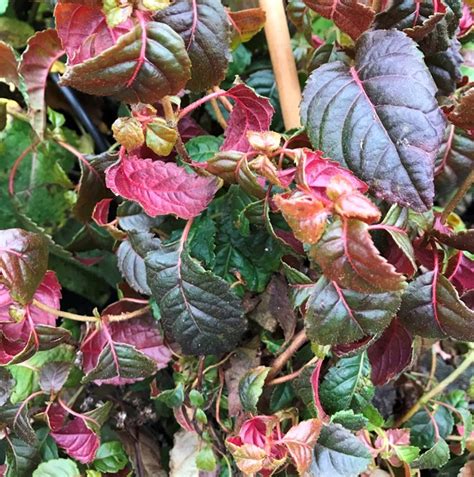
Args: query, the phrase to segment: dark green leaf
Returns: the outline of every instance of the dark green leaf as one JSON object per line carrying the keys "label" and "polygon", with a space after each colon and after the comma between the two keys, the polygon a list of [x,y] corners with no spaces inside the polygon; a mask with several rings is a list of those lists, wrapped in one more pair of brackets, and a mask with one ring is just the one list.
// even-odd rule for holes
{"label": "dark green leaf", "polygon": [[33,446],[37,446],[37,437],[30,423],[28,413],[28,406],[12,405],[8,404],[0,407],[0,422],[7,424],[14,433],[27,444]]}
{"label": "dark green leaf", "polygon": [[37,448],[29,445],[23,441],[14,437],[10,437],[10,443],[6,450],[6,460],[7,470],[4,477],[31,477],[33,471],[38,465],[40,457]]}
{"label": "dark green leaf", "polygon": [[[420,448],[431,448],[435,443],[435,438],[436,434],[432,419],[426,410],[422,409],[415,414],[407,423],[406,425],[410,430],[410,443]],[[432,415],[438,427],[439,434],[442,439],[446,438],[452,431],[454,424],[453,416],[449,410],[443,406],[439,406]]]}
{"label": "dark green leaf", "polygon": [[84,420],[85,425],[96,434],[99,434],[102,427],[108,419],[113,406],[112,402],[109,401],[83,414],[91,419]]}
{"label": "dark green leaf", "polygon": [[193,355],[218,354],[230,351],[235,347],[246,327],[246,323],[242,312],[240,301],[225,281],[205,269],[176,243],[162,245],[160,249],[147,255],[146,261],[147,269],[147,280],[154,297],[159,305],[164,329],[172,335],[181,346],[184,353]]}
{"label": "dark green leaf", "polygon": [[448,462],[450,455],[450,451],[448,445],[444,439],[440,439],[434,444],[435,445],[423,454],[413,463],[413,467],[420,469],[431,469],[436,468],[438,469],[442,467]]}
{"label": "dark green leaf", "polygon": [[[338,60],[322,66],[313,72],[305,88],[301,109],[302,119],[314,147],[322,150],[331,158],[339,162],[369,184],[376,195],[389,201],[421,211],[429,209],[433,202],[433,162],[439,148],[444,130],[445,120],[435,100],[436,87],[415,43],[399,31],[383,31],[366,32],[357,41],[355,66],[351,68]],[[406,88],[408,82],[412,87]]]}
{"label": "dark green leaf", "polygon": [[260,366],[247,372],[241,379],[239,385],[239,395],[244,411],[251,412],[255,414],[257,413],[257,403],[263,391],[265,380],[271,368]]}
{"label": "dark green leaf", "polygon": [[196,136],[188,141],[185,146],[189,156],[190,156],[193,161],[202,163],[207,161],[213,157],[219,150],[224,140],[220,137],[210,136]]}
{"label": "dark green leaf", "polygon": [[315,477],[329,476],[334,477],[358,477],[368,466],[372,459],[367,449],[362,442],[341,426],[337,424],[332,424],[323,427],[317,443],[314,449],[314,454],[308,476]]}
{"label": "dark green leaf", "polygon": [[331,414],[351,407],[357,402],[353,399],[358,395],[362,397],[364,401],[369,402],[374,394],[374,388],[370,380],[370,365],[365,352],[355,356],[340,359],[335,366],[331,368],[322,381],[320,388],[320,398],[324,409]]}
{"label": "dark green leaf", "polygon": [[339,424],[348,429],[352,431],[357,431],[362,429],[366,427],[369,421],[363,414],[355,414],[353,410],[349,409],[350,410],[343,410],[337,412],[331,416],[331,423],[335,424]]}
{"label": "dark green leaf", "polygon": [[305,323],[307,335],[312,341],[325,345],[345,344],[354,342],[368,335],[374,335],[379,333],[388,326],[392,318],[396,314],[401,302],[401,292],[393,292],[365,294],[341,288],[334,282],[328,281],[323,275],[312,289],[306,308]]}
{"label": "dark green leaf", "polygon": [[215,253],[215,240],[217,229],[214,221],[209,214],[202,214],[194,220],[188,241],[191,256],[195,258],[204,264],[206,268],[212,269],[214,267],[216,258]]}
{"label": "dark green leaf", "polygon": [[224,79],[226,70],[231,57],[229,49],[230,35],[230,25],[225,11],[220,0],[177,0],[169,7],[158,12],[155,16],[156,20],[168,25],[182,37],[192,65],[192,76],[187,87],[194,91],[199,92],[218,84]]}
{"label": "dark green leaf", "polygon": [[433,271],[421,275],[411,282],[402,298],[402,303],[399,314],[400,319],[406,328],[414,334],[428,338],[442,338],[449,336],[462,341],[474,341],[474,311],[470,310],[460,299],[456,290],[447,278],[437,272]]}
{"label": "dark green leaf", "polygon": [[[114,95],[120,100],[131,103],[153,103],[168,95],[176,94],[183,88],[190,77],[190,62],[185,45],[181,37],[167,25],[152,21],[147,23],[143,33],[142,25],[138,25],[129,32],[121,36],[113,47],[107,49],[98,55],[81,63],[68,67],[61,80],[62,84],[70,86],[88,94],[104,96]],[[143,45],[142,37],[145,37],[145,45]]]}
{"label": "dark green leaf", "polygon": [[185,397],[183,384],[179,383],[176,388],[163,391],[157,396],[157,400],[161,401],[167,406],[171,408],[179,408],[183,404]]}

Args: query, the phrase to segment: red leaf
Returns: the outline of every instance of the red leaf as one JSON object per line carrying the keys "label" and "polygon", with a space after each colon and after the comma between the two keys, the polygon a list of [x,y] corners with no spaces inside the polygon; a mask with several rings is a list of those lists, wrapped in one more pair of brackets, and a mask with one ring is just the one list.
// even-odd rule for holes
{"label": "red leaf", "polygon": [[98,436],[86,426],[83,419],[79,417],[75,417],[59,430],[50,433],[53,439],[54,439],[58,446],[62,448],[68,455],[83,464],[87,464],[93,461],[99,447],[100,442]]}
{"label": "red leaf", "polygon": [[[34,325],[40,325],[55,326],[56,322],[56,316],[40,309],[33,304],[27,304],[23,310],[12,298],[10,292],[6,286],[0,283],[0,365],[8,364],[14,357],[22,352],[28,344],[34,331]],[[61,288],[54,272],[48,271],[33,297],[36,300],[55,309],[60,309]],[[11,315],[12,311],[17,313],[18,317],[14,320]]]}
{"label": "red leaf", "polygon": [[274,110],[269,100],[259,95],[252,89],[244,84],[238,84],[220,95],[231,99],[235,102],[234,107],[228,122],[228,127],[225,134],[226,138],[221,149],[223,151],[230,150],[244,152],[251,150],[251,147],[247,138],[247,132],[252,131],[262,132],[269,129],[274,112]]}
{"label": "red leaf", "polygon": [[[164,342],[156,322],[149,313],[142,317],[119,322],[112,322],[89,334],[85,339],[81,347],[83,354],[83,368],[86,373],[95,368],[98,362],[100,354],[111,339],[113,344],[126,344],[132,346],[156,362],[158,370],[166,367],[171,357],[171,352]],[[102,313],[103,317],[134,311],[142,306],[130,301],[122,300],[107,307]],[[134,379],[130,378],[116,377],[111,379],[94,381],[98,384],[109,384],[120,385],[141,380],[140,378]]]}
{"label": "red leaf", "polygon": [[456,259],[456,265],[454,270],[449,277],[449,279],[461,295],[469,291],[474,289],[474,261],[467,256],[463,253],[459,253]]}
{"label": "red leaf", "polygon": [[5,81],[9,83],[13,83],[17,87],[19,84],[19,77],[17,69],[17,60],[13,49],[6,43],[0,41],[0,81]]}
{"label": "red leaf", "polygon": [[305,4],[323,17],[333,20],[337,27],[350,36],[354,41],[364,32],[368,30],[374,18],[375,13],[372,9],[356,0],[304,0]]}
{"label": "red leaf", "polygon": [[28,40],[28,46],[21,58],[19,70],[24,79],[28,93],[30,114],[32,117],[32,127],[41,139],[43,138],[46,121],[46,114],[45,95],[46,83],[49,71],[56,60],[64,54],[64,52],[56,30],[49,29],[37,33]]}
{"label": "red leaf", "polygon": [[372,368],[371,379],[376,386],[385,384],[397,376],[410,364],[413,353],[411,336],[398,319],[394,319],[390,325],[378,340],[368,348],[368,356]]}
{"label": "red leaf", "polygon": [[172,214],[184,219],[190,219],[200,214],[209,204],[218,188],[218,179],[214,177],[204,177],[188,173],[182,168],[172,163],[165,163],[161,161],[154,162],[150,159],[140,159],[135,156],[124,156],[121,160],[106,170],[106,184],[114,193],[127,199],[136,201],[140,204],[148,215],[152,216]]}
{"label": "red leaf", "polygon": [[98,55],[103,51],[115,45],[119,37],[129,31],[134,27],[133,22],[129,19],[120,25],[112,29],[108,27],[106,18],[100,7],[82,5],[75,3],[63,2],[57,4],[54,12],[57,32],[68,57],[68,64],[73,65],[78,64]]}

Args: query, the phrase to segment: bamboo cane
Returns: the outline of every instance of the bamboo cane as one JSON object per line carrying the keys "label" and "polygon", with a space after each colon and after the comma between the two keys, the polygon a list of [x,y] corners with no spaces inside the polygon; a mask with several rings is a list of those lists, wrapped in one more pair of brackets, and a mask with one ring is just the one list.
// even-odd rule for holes
{"label": "bamboo cane", "polygon": [[299,107],[301,100],[301,91],[295,62],[292,51],[289,32],[284,4],[284,0],[260,0],[260,5],[266,14],[265,33],[269,49],[281,105],[285,128],[290,129],[300,127],[300,120]]}

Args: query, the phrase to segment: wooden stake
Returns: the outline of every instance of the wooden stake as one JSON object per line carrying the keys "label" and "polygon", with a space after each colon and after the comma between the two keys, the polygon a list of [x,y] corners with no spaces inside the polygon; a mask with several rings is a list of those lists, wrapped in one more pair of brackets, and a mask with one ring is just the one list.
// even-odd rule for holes
{"label": "wooden stake", "polygon": [[284,0],[259,0],[261,8],[266,12],[265,33],[269,49],[281,105],[286,130],[301,127],[299,108],[301,100],[301,91],[295,62],[292,51],[288,26],[284,4]]}

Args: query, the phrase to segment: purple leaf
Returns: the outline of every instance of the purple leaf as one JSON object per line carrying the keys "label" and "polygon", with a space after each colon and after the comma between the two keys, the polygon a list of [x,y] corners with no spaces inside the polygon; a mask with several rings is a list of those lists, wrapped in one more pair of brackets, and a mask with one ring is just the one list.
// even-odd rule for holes
{"label": "purple leaf", "polygon": [[378,197],[424,212],[432,206],[434,193],[433,178],[433,163],[443,137],[445,120],[435,98],[437,89],[415,43],[404,34],[397,31],[374,31],[362,34],[356,45],[355,67],[350,67],[339,60],[323,65],[313,72],[305,88],[301,110],[303,120],[313,145],[354,172],[359,178],[367,182]]}
{"label": "purple leaf", "polygon": [[57,33],[55,29],[48,29],[37,33],[29,39],[27,48],[21,58],[19,69],[20,73],[24,79],[28,95],[28,99],[29,113],[32,117],[32,126],[41,140],[44,135],[44,131],[46,124],[46,115],[45,92],[48,73],[55,61],[59,59],[64,53],[64,52]]}
{"label": "purple leaf", "polygon": [[260,132],[269,130],[274,111],[269,100],[259,95],[251,88],[243,84],[237,84],[221,95],[235,101],[233,110],[230,116],[225,134],[226,137],[221,149],[223,151],[231,150],[236,151],[247,152],[252,149],[247,138],[247,132],[252,131]]}
{"label": "purple leaf", "polygon": [[[184,219],[190,219],[200,214],[209,204],[218,188],[218,179],[214,177],[204,177],[189,173],[184,169],[172,163],[168,163],[124,155],[121,160],[106,170],[106,184],[114,193],[127,199],[136,201],[140,204],[148,215],[152,216],[172,214]],[[143,187],[146,182],[147,187]]]}
{"label": "purple leaf", "polygon": [[65,362],[51,362],[46,364],[40,369],[39,382],[40,388],[46,393],[56,393],[60,391],[68,378],[71,368],[71,363]]}
{"label": "purple leaf", "polygon": [[390,325],[378,340],[368,348],[368,356],[371,366],[371,377],[373,384],[377,386],[385,384],[397,376],[410,364],[413,355],[412,338],[408,332],[403,326],[398,319],[394,319]]}

